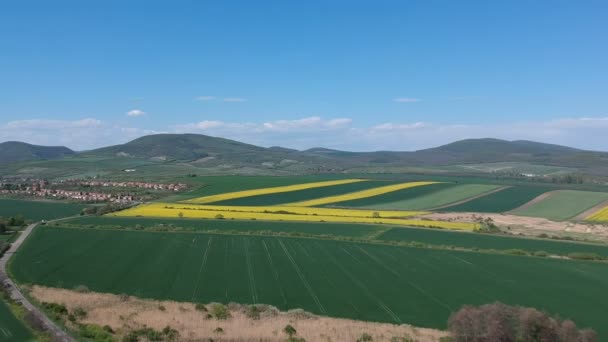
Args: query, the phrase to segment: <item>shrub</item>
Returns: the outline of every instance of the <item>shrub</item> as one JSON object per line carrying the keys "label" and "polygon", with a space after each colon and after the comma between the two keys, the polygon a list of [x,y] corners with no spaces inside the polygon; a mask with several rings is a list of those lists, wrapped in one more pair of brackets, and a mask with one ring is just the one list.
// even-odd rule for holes
{"label": "shrub", "polygon": [[594,253],[582,252],[572,252],[574,253],[569,253],[567,256],[572,259],[583,260],[604,260],[605,258],[599,255]]}
{"label": "shrub", "polygon": [[528,252],[524,250],[520,249],[506,249],[508,250],[504,250],[504,253],[512,255],[528,255]]}
{"label": "shrub", "polygon": [[204,304],[200,303],[197,303],[195,306],[195,308],[197,311],[206,312],[208,311]]}
{"label": "shrub", "polygon": [[220,320],[225,320],[231,317],[230,313],[228,309],[225,305],[217,303],[215,303],[211,305],[211,309],[210,311],[213,318]]}
{"label": "shrub", "polygon": [[101,327],[97,325],[89,324],[80,325],[79,331],[79,335],[83,338],[101,342],[111,342],[115,341],[113,334],[105,329],[105,327]]}
{"label": "shrub", "polygon": [[60,304],[43,302],[42,305],[50,314],[55,320],[61,320],[63,317],[68,315],[68,310],[64,305]]}
{"label": "shrub", "polygon": [[390,339],[390,342],[414,342],[414,341],[411,337],[407,336],[403,337],[399,337],[395,336]]}
{"label": "shrub", "polygon": [[213,331],[214,333],[219,335],[224,333],[224,332],[223,328],[219,327],[215,328]]}
{"label": "shrub", "polygon": [[291,325],[289,324],[284,327],[283,332],[289,336],[290,337],[291,337],[297,334],[297,330]]}
{"label": "shrub", "polygon": [[246,312],[246,316],[252,319],[257,320],[260,318],[260,314],[261,310],[255,305],[249,305],[247,308]]}
{"label": "shrub", "polygon": [[215,214],[215,219],[224,219],[224,216],[221,214],[217,214],[216,216]]}
{"label": "shrub", "polygon": [[87,317],[87,312],[82,308],[79,307],[74,309],[73,314],[77,319],[83,319]]}
{"label": "shrub", "polygon": [[545,251],[536,251],[532,254],[535,256],[540,257],[547,257],[549,254]]}
{"label": "shrub", "polygon": [[87,286],[83,285],[79,285],[75,287],[74,290],[75,291],[79,293],[86,293],[90,292],[89,288]]}
{"label": "shrub", "polygon": [[366,333],[363,333],[357,340],[357,342],[368,342],[373,341],[373,340],[372,336]]}
{"label": "shrub", "polygon": [[175,329],[171,328],[170,326],[166,326],[162,331],[162,333],[164,336],[165,337],[164,340],[169,341],[175,341],[179,339],[179,332]]}

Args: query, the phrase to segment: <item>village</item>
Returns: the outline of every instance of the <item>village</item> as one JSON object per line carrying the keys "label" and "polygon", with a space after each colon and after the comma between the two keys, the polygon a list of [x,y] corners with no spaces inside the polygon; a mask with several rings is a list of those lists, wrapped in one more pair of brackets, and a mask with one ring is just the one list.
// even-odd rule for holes
{"label": "village", "polygon": [[[140,189],[151,190],[159,192],[176,192],[186,190],[188,185],[181,183],[163,183],[141,182],[131,181],[123,182],[92,180],[64,180],[56,182],[52,182],[42,179],[28,179],[10,180],[0,179],[0,195],[14,196],[19,197],[31,197],[47,199],[59,199],[76,201],[86,203],[97,203],[101,202],[118,203],[129,203],[149,199],[149,194],[135,190]],[[111,189],[122,189],[119,191],[106,191]],[[107,190],[103,191],[105,187]]]}

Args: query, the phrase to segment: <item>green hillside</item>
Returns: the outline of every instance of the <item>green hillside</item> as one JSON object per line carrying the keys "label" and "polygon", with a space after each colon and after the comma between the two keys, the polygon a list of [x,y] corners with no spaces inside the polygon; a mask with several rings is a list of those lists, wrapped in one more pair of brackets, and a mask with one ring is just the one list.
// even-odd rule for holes
{"label": "green hillside", "polygon": [[75,152],[66,147],[60,146],[43,146],[33,145],[21,142],[8,141],[10,142],[6,142],[0,143],[0,163],[9,163],[21,161],[57,159],[74,155]]}

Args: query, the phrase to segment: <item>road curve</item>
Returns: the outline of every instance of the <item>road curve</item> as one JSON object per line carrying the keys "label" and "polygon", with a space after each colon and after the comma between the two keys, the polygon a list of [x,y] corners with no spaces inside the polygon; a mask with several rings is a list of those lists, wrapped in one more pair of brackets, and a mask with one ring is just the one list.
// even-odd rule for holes
{"label": "road curve", "polygon": [[54,341],[63,342],[71,342],[76,341],[66,333],[52,321],[40,310],[29,301],[21,292],[12,280],[8,276],[6,268],[9,260],[13,254],[17,253],[17,251],[22,244],[31,233],[37,225],[37,222],[28,226],[21,234],[16,241],[14,241],[9,249],[0,259],[0,283],[9,293],[12,299],[21,303],[26,310],[36,316],[43,324],[46,330],[52,334]]}

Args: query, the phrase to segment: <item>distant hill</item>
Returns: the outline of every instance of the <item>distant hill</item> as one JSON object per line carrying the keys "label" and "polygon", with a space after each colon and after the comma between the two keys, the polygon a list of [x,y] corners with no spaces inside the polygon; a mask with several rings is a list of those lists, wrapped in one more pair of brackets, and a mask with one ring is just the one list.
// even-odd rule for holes
{"label": "distant hill", "polygon": [[121,145],[112,146],[85,152],[85,155],[130,157],[143,158],[153,158],[167,160],[171,160],[192,161],[211,156],[226,154],[235,154],[261,152],[268,150],[264,148],[227,139],[195,134],[157,134],[142,137]]}
{"label": "distant hill", "polygon": [[[175,163],[194,171],[198,168],[210,170],[214,173],[233,172],[241,172],[251,174],[281,174],[329,172],[339,172],[356,168],[360,170],[381,170],[385,167],[439,167],[453,165],[506,162],[574,168],[586,173],[604,175],[608,173],[608,153],[581,150],[564,146],[522,140],[510,141],[489,138],[463,140],[432,148],[409,152],[391,151],[361,152],[352,152],[318,147],[302,151],[276,146],[266,148],[227,139],[195,134],[159,134],[141,137],[128,143],[77,153],[76,156],[91,157],[118,158],[124,162],[134,159],[147,159],[162,163]],[[66,156],[73,156],[74,152],[64,147],[44,147],[14,142],[0,143],[0,162],[8,163],[18,161],[62,158]]]}
{"label": "distant hill", "polygon": [[75,154],[75,152],[68,148],[63,146],[43,146],[33,145],[21,142],[11,141],[0,143],[0,163],[9,163],[21,161],[42,160],[59,159],[67,156],[71,156]]}

